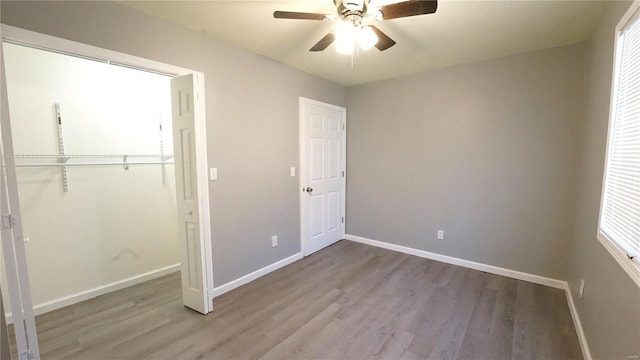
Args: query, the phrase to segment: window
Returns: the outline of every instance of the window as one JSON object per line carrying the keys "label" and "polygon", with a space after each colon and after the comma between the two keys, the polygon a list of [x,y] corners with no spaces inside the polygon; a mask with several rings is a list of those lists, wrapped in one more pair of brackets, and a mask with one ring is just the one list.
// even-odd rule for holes
{"label": "window", "polygon": [[607,149],[600,214],[598,238],[613,255],[640,287],[640,10],[636,1],[618,25],[616,33],[615,59]]}

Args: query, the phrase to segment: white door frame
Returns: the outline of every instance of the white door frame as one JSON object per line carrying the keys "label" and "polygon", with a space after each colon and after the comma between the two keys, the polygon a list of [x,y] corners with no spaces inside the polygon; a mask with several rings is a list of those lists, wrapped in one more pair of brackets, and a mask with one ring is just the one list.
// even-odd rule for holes
{"label": "white door frame", "polygon": [[[13,316],[16,350],[20,359],[40,359],[39,346],[33,309],[28,272],[26,261],[26,253],[16,174],[9,109],[3,49],[0,47],[0,95],[0,114],[1,139],[2,145],[0,151],[2,166],[0,170],[0,209],[2,217],[1,236],[3,258],[7,277],[9,297]],[[2,313],[3,323],[6,314]]]}
{"label": "white door frame", "polygon": [[[192,74],[203,79],[204,74],[200,72],[106,49],[55,37],[7,25],[1,24],[2,40],[54,52],[136,69],[172,76]],[[200,233],[205,249],[205,257],[203,267],[206,271],[207,276],[205,280],[208,302],[208,312],[213,311],[213,287],[212,232],[210,224],[210,203],[208,177],[207,145],[206,140],[206,116],[196,117],[195,125],[196,129],[195,144],[197,156],[197,189],[199,197],[200,213],[199,211]],[[193,106],[200,106],[200,114],[205,114],[204,101],[199,101]]]}
{"label": "white door frame", "polygon": [[308,256],[308,244],[306,244],[306,230],[308,225],[306,220],[303,196],[307,195],[304,191],[307,185],[304,182],[304,175],[307,170],[306,157],[306,124],[304,116],[304,105],[314,105],[332,109],[343,113],[344,117],[342,126],[344,126],[341,139],[341,147],[343,150],[341,156],[341,169],[344,175],[342,179],[342,200],[341,209],[344,220],[341,227],[341,237],[345,238],[346,221],[346,183],[347,179],[346,166],[346,135],[347,113],[346,108],[318,101],[303,97],[299,97],[299,152],[300,156],[299,161],[299,185],[300,221],[300,233],[301,249],[303,256]]}

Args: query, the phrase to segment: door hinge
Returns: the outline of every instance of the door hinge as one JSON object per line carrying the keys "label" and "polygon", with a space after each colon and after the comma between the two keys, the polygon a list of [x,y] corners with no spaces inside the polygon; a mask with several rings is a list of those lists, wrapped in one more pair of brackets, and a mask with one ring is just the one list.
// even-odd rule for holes
{"label": "door hinge", "polygon": [[346,126],[343,122],[342,127],[343,132],[345,129],[346,131]]}
{"label": "door hinge", "polygon": [[1,216],[2,228],[3,230],[12,229],[16,222],[16,218],[13,216],[9,214],[10,215],[3,215]]}
{"label": "door hinge", "polygon": [[344,179],[345,175],[345,173],[343,170],[342,172],[342,176]]}
{"label": "door hinge", "polygon": [[342,217],[342,223],[344,223],[344,217]]}
{"label": "door hinge", "polygon": [[26,350],[20,354],[20,359],[23,360],[35,360],[35,356],[32,350]]}

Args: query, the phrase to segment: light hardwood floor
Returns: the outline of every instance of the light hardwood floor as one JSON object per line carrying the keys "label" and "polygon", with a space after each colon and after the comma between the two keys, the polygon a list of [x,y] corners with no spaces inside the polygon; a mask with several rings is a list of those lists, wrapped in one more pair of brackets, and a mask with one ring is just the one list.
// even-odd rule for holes
{"label": "light hardwood floor", "polygon": [[181,306],[180,277],[174,274],[36,317],[43,359],[353,359],[576,359],[582,357],[563,291],[347,241],[342,241],[308,257],[215,299],[213,313],[205,317]]}

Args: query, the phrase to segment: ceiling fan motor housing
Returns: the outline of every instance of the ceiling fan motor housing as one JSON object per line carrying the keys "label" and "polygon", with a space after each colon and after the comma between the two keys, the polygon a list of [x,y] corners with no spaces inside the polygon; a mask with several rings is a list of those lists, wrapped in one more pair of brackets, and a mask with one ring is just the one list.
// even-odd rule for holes
{"label": "ceiling fan motor housing", "polygon": [[343,18],[351,17],[356,16],[362,18],[367,12],[368,2],[370,1],[364,0],[334,0],[339,15]]}

